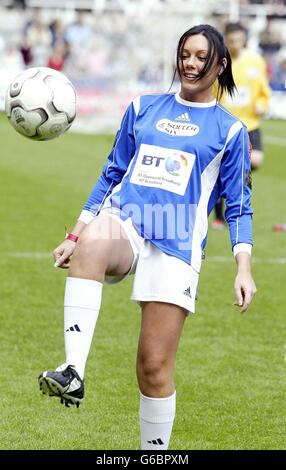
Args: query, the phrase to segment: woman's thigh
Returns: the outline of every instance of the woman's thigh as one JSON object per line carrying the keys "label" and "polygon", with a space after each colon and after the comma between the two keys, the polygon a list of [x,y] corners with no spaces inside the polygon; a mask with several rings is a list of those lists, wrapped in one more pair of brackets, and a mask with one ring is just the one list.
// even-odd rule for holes
{"label": "woman's thigh", "polygon": [[97,280],[103,282],[105,274],[114,275],[125,274],[130,268],[132,264],[134,254],[129,240],[121,224],[109,215],[97,217],[87,225],[81,235],[73,255],[70,268],[69,275],[73,277],[80,277]]}

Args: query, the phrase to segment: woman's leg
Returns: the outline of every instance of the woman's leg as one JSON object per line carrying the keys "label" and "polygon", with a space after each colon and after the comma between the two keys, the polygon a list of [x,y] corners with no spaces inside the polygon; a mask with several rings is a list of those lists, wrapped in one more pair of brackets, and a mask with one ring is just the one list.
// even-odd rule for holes
{"label": "woman's leg", "polygon": [[105,274],[114,275],[125,274],[130,269],[133,259],[133,253],[131,245],[120,223],[112,217],[107,215],[95,218],[83,231],[73,254],[68,276],[85,279],[92,279],[97,281],[103,283]]}
{"label": "woman's leg", "polygon": [[138,346],[137,365],[137,375],[140,392],[140,414],[141,448],[145,450],[150,449],[164,450],[168,448],[175,414],[176,395],[174,381],[174,366],[176,354],[186,315],[185,309],[172,304],[157,302],[145,302],[142,307],[142,322]]}
{"label": "woman's leg", "polygon": [[100,216],[90,223],[83,231],[73,254],[68,276],[66,280],[64,307],[64,329],[66,358],[65,363],[54,372],[45,371],[39,378],[40,386],[42,390],[50,395],[59,395],[67,405],[70,403],[79,405],[84,395],[84,386],[83,381],[85,368],[101,304],[102,284],[104,280],[105,274],[114,275],[122,275],[128,272],[132,264],[133,258],[133,251],[129,241],[119,222],[108,216]]}
{"label": "woman's leg", "polygon": [[129,271],[133,260],[133,252],[130,244],[119,222],[108,216],[100,216],[88,225],[82,234],[73,255],[66,283],[64,314],[65,334],[66,363],[74,365],[79,374],[83,378],[86,361],[88,356],[101,304],[102,285],[104,280],[105,274],[114,275],[124,274]]}

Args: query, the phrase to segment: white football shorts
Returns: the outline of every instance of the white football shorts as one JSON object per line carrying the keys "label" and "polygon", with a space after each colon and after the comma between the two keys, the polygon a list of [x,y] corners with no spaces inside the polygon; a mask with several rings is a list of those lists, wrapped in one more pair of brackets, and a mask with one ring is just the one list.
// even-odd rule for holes
{"label": "white football shorts", "polygon": [[129,272],[123,275],[109,276],[105,275],[105,284],[114,284],[119,282],[129,275],[134,275],[133,287],[132,291],[131,298],[139,304],[145,301],[154,301],[170,303],[183,307],[188,315],[195,312],[195,301],[197,297],[197,289],[199,274],[189,265],[179,258],[166,254],[148,240],[144,240],[136,231],[130,218],[123,220],[110,209],[105,209],[98,215],[108,215],[118,221],[123,229],[127,238],[130,242],[134,255],[133,262]]}

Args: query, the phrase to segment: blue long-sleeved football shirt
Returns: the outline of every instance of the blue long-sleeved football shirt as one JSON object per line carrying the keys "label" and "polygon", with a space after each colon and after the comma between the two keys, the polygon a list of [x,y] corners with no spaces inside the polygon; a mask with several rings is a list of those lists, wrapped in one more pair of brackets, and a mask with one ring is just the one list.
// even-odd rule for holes
{"label": "blue long-sleeved football shirt", "polygon": [[202,251],[206,243],[208,228],[208,217],[219,197],[224,197],[226,201],[225,216],[229,226],[232,247],[240,242],[252,245],[251,175],[249,151],[249,139],[246,127],[242,122],[214,100],[208,103],[195,103],[183,100],[178,93],[148,95],[135,98],[126,111],[109,157],[83,209],[83,213],[89,211],[92,215],[96,215],[105,208],[112,207],[119,212],[121,218],[131,217],[134,227],[141,236],[148,239],[163,251],[179,258],[192,265],[195,270],[200,271]]}

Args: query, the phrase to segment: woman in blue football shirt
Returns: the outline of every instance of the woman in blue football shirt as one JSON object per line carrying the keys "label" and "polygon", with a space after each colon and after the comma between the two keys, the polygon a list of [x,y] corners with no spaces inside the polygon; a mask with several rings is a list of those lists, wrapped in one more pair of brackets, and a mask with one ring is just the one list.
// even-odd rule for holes
{"label": "woman in blue football shirt", "polygon": [[142,319],[137,358],[137,374],[140,393],[140,425],[142,449],[168,449],[175,413],[176,395],[173,375],[176,352],[186,316],[194,312],[197,284],[208,228],[208,216],[220,196],[226,198],[226,217],[228,222],[232,247],[238,269],[234,284],[236,301],[241,313],[246,311],[256,291],[256,287],[251,275],[250,260],[252,241],[250,197],[251,193],[250,162],[248,150],[249,143],[246,127],[213,98],[213,85],[218,78],[219,92],[233,92],[235,85],[232,77],[230,56],[220,33],[208,24],[190,28],[180,39],[177,50],[177,71],[181,84],[180,92],[138,97],[131,103],[124,116],[112,150],[73,230],[54,252],[55,266],[69,269],[65,292],[64,319],[66,362],[54,372],[46,371],[39,376],[40,389],[48,395],[61,397],[62,403],[80,405],[84,395],[84,371],[101,303],[102,286],[104,282],[112,284],[121,280],[129,274],[134,274],[132,297],[141,307]]}

